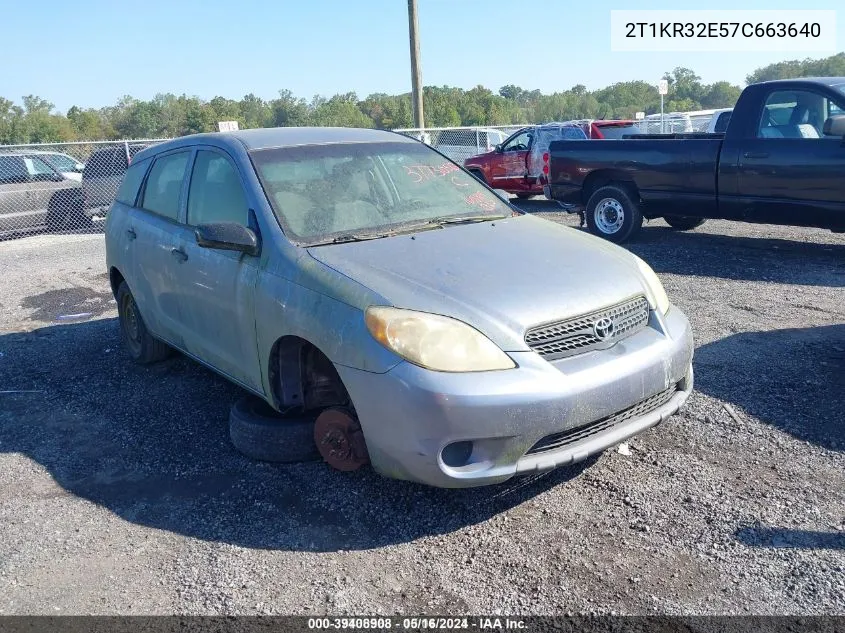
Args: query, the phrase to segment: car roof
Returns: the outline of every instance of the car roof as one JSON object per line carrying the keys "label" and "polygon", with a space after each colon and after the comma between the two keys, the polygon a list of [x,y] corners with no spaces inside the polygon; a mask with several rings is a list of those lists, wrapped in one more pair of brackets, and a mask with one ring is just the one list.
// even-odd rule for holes
{"label": "car roof", "polygon": [[796,78],[771,80],[759,83],[770,84],[807,83],[823,84],[830,87],[845,86],[845,77],[798,77]]}
{"label": "car roof", "polygon": [[231,132],[216,132],[189,135],[155,144],[139,153],[134,160],[143,160],[150,156],[173,149],[207,143],[214,145],[240,145],[247,150],[291,147],[305,145],[373,142],[395,142],[420,143],[417,140],[391,131],[360,128],[330,127],[278,127],[249,129]]}

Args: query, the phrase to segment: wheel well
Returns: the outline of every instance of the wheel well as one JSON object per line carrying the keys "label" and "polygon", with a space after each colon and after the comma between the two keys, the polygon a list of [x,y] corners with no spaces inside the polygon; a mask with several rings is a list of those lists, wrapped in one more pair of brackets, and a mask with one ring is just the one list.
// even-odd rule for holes
{"label": "wheel well", "polygon": [[477,167],[471,167],[467,168],[468,172],[483,182],[487,182],[482,169]]}
{"label": "wheel well", "polygon": [[269,375],[274,405],[281,411],[298,408],[306,411],[334,406],[347,406],[353,409],[351,399],[333,364],[325,354],[309,341],[296,336],[284,336],[274,343],[269,360]]}
{"label": "wheel well", "polygon": [[110,284],[113,296],[117,299],[117,293],[121,283],[123,284],[124,278],[118,269],[114,267],[112,267],[109,272]]}
{"label": "wheel well", "polygon": [[584,206],[586,205],[593,193],[601,187],[611,184],[616,184],[624,187],[628,189],[638,196],[638,190],[635,183],[631,181],[629,176],[622,172],[606,170],[592,172],[586,177],[582,186],[582,194]]}

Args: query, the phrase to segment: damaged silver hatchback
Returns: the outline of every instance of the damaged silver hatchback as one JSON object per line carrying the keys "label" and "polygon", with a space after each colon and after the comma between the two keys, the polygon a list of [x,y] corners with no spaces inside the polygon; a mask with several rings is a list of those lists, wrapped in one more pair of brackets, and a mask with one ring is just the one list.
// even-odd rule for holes
{"label": "damaged silver hatchback", "polygon": [[541,471],[582,460],[661,422],[680,408],[693,389],[693,342],[688,319],[668,299],[652,268],[630,252],[580,231],[521,213],[449,159],[420,142],[386,131],[334,128],[277,128],[189,136],[159,144],[135,155],[106,221],[107,264],[128,352],[138,362],[160,361],[174,347],[258,396],[265,408],[239,405],[241,413],[258,421],[236,442],[269,459],[290,447],[318,451],[332,466],[349,471],[369,462],[381,474],[443,487],[464,487],[500,482],[520,473]]}

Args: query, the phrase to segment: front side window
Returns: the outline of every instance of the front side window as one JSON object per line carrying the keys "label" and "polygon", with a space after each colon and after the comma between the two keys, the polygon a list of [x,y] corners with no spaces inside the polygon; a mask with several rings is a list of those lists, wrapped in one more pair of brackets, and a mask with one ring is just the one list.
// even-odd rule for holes
{"label": "front side window", "polygon": [[505,143],[502,150],[507,152],[528,150],[531,142],[532,135],[530,130],[526,130],[521,132]]}
{"label": "front side window", "polygon": [[48,165],[45,161],[40,158],[35,156],[33,156],[24,158],[24,163],[28,173],[32,177],[44,175],[51,175],[55,174],[55,170]]}
{"label": "front side window", "polygon": [[183,151],[158,157],[151,167],[144,193],[142,206],[144,209],[173,220],[178,220],[181,189],[190,152]]}
{"label": "front side window", "polygon": [[145,160],[134,164],[126,171],[116,196],[116,200],[121,203],[131,206],[135,205],[138,193],[149,165],[149,160]]}
{"label": "front side window", "polygon": [[199,150],[194,163],[188,197],[188,224],[193,225],[221,222],[235,222],[246,226],[248,222],[248,206],[243,188],[238,174],[230,161],[220,153]]}
{"label": "front side window", "polygon": [[251,151],[251,156],[260,180],[272,207],[289,237],[304,246],[329,241],[335,236],[373,236],[420,226],[450,226],[443,219],[469,216],[487,218],[511,216],[511,208],[469,174],[425,145],[415,143],[386,142],[315,145]]}
{"label": "front side window", "polygon": [[62,172],[72,172],[76,171],[78,163],[72,157],[60,154],[44,155],[45,160],[50,163],[53,167]]}

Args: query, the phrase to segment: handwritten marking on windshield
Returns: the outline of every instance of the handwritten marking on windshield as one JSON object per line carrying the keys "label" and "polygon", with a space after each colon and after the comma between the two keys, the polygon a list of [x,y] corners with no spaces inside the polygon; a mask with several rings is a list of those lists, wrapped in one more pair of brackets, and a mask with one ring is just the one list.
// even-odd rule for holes
{"label": "handwritten marking on windshield", "polygon": [[410,176],[415,183],[419,183],[437,178],[459,170],[461,169],[456,165],[451,163],[444,163],[438,166],[422,165],[417,165],[405,166],[406,173]]}
{"label": "handwritten marking on windshield", "polygon": [[493,210],[495,207],[495,201],[489,199],[481,192],[476,192],[465,198],[465,202],[470,205],[479,207],[484,210],[489,211]]}

